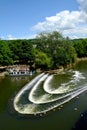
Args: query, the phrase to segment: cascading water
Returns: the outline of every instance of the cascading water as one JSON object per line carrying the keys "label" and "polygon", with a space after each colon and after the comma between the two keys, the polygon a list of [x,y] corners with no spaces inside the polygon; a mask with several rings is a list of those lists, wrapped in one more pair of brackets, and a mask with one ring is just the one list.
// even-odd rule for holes
{"label": "cascading water", "polygon": [[[69,101],[78,95],[82,93],[87,90],[87,85],[85,84],[84,83],[85,78],[86,79],[83,73],[79,72],[80,71],[75,71],[71,70],[64,73],[60,73],[59,75],[51,75],[43,73],[38,76],[35,78],[28,84],[18,93],[14,99],[13,105],[14,103],[14,108],[18,113],[25,114],[37,114],[46,112],[52,110],[52,109],[61,105]],[[82,87],[83,83],[85,85]],[[80,82],[80,86],[79,84]],[[82,86],[81,84],[82,82]]]}

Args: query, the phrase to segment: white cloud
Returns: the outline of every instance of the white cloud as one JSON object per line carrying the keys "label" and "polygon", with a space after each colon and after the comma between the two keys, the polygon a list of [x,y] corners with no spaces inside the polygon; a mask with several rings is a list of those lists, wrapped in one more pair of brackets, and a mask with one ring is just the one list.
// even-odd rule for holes
{"label": "white cloud", "polygon": [[78,28],[68,30],[64,30],[63,34],[64,36],[68,36],[73,39],[74,38],[87,38],[87,28],[85,27],[76,27]]}
{"label": "white cloud", "polygon": [[7,39],[10,40],[16,40],[18,38],[16,38],[10,34],[8,36],[7,34]]}
{"label": "white cloud", "polygon": [[36,34],[33,34],[31,35],[20,38],[23,39],[32,39],[36,37]]}
{"label": "white cloud", "polygon": [[53,29],[61,30],[59,29],[63,30],[68,29],[75,28],[76,25],[79,21],[79,23],[83,21],[80,19],[80,12],[79,11],[75,11],[69,12],[68,10],[64,10],[66,11],[63,11],[59,13],[58,12],[55,16],[47,17],[46,18],[44,22],[40,22],[32,28],[37,29],[43,31],[44,31],[52,29],[55,30]]}
{"label": "white cloud", "polygon": [[10,34],[6,36],[8,37],[7,38],[3,37],[3,39],[13,40],[20,39],[32,39],[36,37],[36,34],[31,35],[27,36],[19,37],[21,38],[15,37],[14,36]]}
{"label": "white cloud", "polygon": [[77,0],[80,5],[80,9],[87,13],[87,0]]}
{"label": "white cloud", "polygon": [[62,11],[58,13],[54,16],[48,17],[45,18],[45,21],[37,23],[34,27],[33,25],[33,28],[34,30],[43,31],[51,31],[56,30],[61,32],[66,36],[70,36],[71,38],[76,37],[87,37],[87,28],[86,30],[87,26],[87,8],[86,10],[87,6],[87,0],[76,0],[79,2],[80,6],[80,10],[76,11],[71,11],[71,12],[67,10]]}

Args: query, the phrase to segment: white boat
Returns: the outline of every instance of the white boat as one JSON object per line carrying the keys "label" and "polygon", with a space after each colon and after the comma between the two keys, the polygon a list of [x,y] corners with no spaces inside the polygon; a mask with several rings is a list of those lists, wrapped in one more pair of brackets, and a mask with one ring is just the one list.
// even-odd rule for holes
{"label": "white boat", "polygon": [[28,76],[26,75],[32,75],[32,71],[29,70],[29,68],[12,68],[8,69],[8,75],[11,76],[26,76],[24,75]]}

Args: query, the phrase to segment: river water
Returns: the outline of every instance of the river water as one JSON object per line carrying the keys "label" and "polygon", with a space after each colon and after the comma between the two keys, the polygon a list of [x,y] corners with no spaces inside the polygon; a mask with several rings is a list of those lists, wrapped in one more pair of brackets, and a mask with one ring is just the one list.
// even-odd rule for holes
{"label": "river water", "polygon": [[[87,110],[87,65],[87,61],[81,61],[72,69],[64,72],[58,75],[51,75],[46,77],[46,75],[44,76],[44,80],[47,79],[44,84],[43,81],[43,77],[38,81],[42,83],[36,83],[31,91],[29,90],[30,91],[27,96],[30,101],[36,106],[38,106],[36,111],[37,113],[44,110],[48,111],[50,107],[52,110],[43,116],[38,116],[29,117],[23,116],[24,109],[20,111],[19,106],[23,103],[27,102],[28,101],[24,101],[24,95],[17,104],[16,102],[15,105],[18,111],[22,113],[22,116],[16,115],[9,110],[9,101],[14,94],[15,93],[19,92],[19,90],[25,86],[28,82],[30,82],[33,77],[10,77],[0,78],[0,130],[19,130],[17,129],[24,130],[30,130],[28,129],[35,130],[61,130],[72,130],[72,128],[81,116],[83,112]],[[28,110],[27,113],[33,112],[33,109],[32,111]],[[58,100],[63,96],[64,97],[62,100]],[[42,86],[44,86],[44,91],[42,90]],[[62,101],[62,105],[59,106],[58,104],[61,103]],[[22,89],[21,93],[25,89]]]}

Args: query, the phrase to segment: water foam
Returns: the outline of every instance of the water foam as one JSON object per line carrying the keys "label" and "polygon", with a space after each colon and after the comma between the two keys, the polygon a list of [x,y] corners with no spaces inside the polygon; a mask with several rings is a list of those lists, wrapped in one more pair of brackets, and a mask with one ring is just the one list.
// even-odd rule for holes
{"label": "water foam", "polygon": [[[39,80],[34,86],[29,94],[28,99],[32,102],[37,104],[35,96],[36,91],[38,88],[39,84],[45,80],[48,76],[48,74],[46,74],[42,76]],[[44,94],[43,99],[45,96]],[[40,99],[39,98],[39,100],[40,100]]]}
{"label": "water foam", "polygon": [[49,106],[49,103],[45,105],[43,104],[41,108],[41,105],[33,104],[34,103],[30,104],[26,104],[22,106],[18,105],[16,105],[17,109],[18,112],[22,114],[37,114],[46,112],[51,110],[63,104],[68,102],[74,98],[75,97],[87,90],[87,85],[82,88],[78,90],[74,93],[73,92],[70,96],[66,96],[68,97],[62,99],[61,101],[59,100],[55,101],[57,102],[52,102]]}
{"label": "water foam", "polygon": [[70,81],[66,83],[63,83],[55,89],[50,87],[50,81],[52,80],[53,76],[54,75],[49,76],[45,82],[44,85],[44,87],[43,87],[46,92],[52,94],[60,94],[68,92],[73,90],[72,87],[73,86],[77,85],[78,81],[79,83],[81,79],[85,79],[86,78],[82,75],[83,74],[78,71],[72,71],[70,72],[74,73]]}
{"label": "water foam", "polygon": [[[78,71],[72,71],[73,74],[71,79],[70,81],[66,83],[62,83],[60,87],[58,89],[52,90],[51,91],[50,84],[51,79],[52,81],[53,75],[48,76],[48,74],[41,74],[35,78],[28,84],[18,93],[14,99],[14,108],[18,113],[25,114],[38,114],[46,112],[55,108],[56,107],[57,107],[71,100],[75,97],[84,92],[87,90],[87,85],[81,86],[80,86],[77,88],[71,89],[70,86],[72,84],[76,85],[81,80],[85,79],[85,78],[82,73],[81,73]],[[39,96],[37,92],[39,92],[36,90],[40,89],[43,89],[44,87],[44,92],[43,94]],[[42,88],[41,87],[40,85],[43,81],[44,83],[44,84]],[[24,99],[22,103],[22,98],[24,98]],[[26,96],[27,97],[24,97],[24,93]],[[27,92],[27,96],[26,93],[25,92]],[[36,97],[37,95],[37,99]],[[27,99],[27,103],[26,101]]]}

